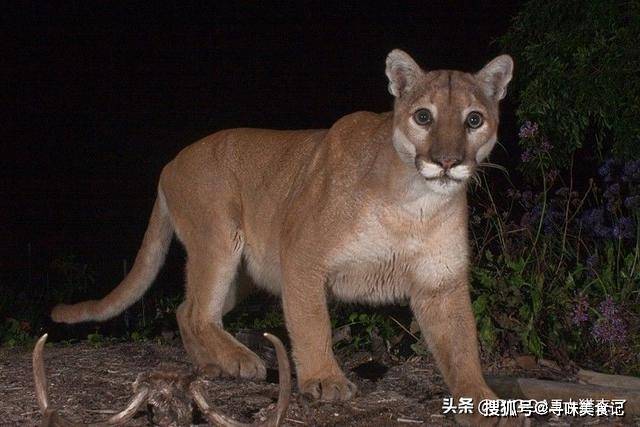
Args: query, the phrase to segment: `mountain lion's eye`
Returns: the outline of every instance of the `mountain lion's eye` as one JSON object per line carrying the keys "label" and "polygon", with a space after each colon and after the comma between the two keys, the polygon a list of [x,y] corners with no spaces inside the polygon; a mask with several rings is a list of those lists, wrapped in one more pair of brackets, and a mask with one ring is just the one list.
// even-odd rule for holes
{"label": "mountain lion's eye", "polygon": [[472,129],[476,129],[480,127],[483,123],[483,117],[480,113],[476,111],[472,111],[467,117],[466,122],[467,126]]}
{"label": "mountain lion's eye", "polygon": [[424,126],[430,124],[432,121],[432,116],[429,110],[427,109],[421,108],[423,109],[419,109],[414,113],[413,117],[415,122],[419,125]]}

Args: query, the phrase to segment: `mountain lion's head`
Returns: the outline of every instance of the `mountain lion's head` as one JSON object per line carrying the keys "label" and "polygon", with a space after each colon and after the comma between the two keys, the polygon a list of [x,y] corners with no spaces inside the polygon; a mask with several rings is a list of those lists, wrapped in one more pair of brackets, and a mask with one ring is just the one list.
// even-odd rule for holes
{"label": "mountain lion's head", "polygon": [[395,98],[393,144],[402,160],[413,167],[426,181],[430,189],[441,194],[447,194],[465,187],[464,183],[472,176],[476,168],[488,155],[496,143],[498,123],[498,103],[506,95],[506,87],[512,77],[513,61],[509,55],[498,56],[477,73],[473,74],[449,70],[423,71],[408,54],[400,50],[394,50],[388,54],[386,62],[386,74],[389,79],[389,90]]}

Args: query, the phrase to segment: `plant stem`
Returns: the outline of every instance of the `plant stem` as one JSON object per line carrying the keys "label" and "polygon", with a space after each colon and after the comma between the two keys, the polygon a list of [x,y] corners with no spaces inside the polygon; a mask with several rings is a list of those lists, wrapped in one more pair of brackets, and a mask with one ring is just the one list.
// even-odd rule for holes
{"label": "plant stem", "polygon": [[533,244],[525,262],[525,266],[528,265],[530,259],[532,254],[536,247],[540,236],[543,222],[546,213],[547,197],[547,188],[543,164],[542,166],[542,162],[539,162],[542,177],[543,189],[543,201],[542,210],[541,214]]}

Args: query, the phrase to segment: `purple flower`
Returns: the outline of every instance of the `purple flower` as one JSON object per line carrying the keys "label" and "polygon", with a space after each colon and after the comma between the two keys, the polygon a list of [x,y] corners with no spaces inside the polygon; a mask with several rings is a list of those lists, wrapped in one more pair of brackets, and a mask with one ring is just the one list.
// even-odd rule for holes
{"label": "purple flower", "polygon": [[615,164],[615,160],[613,158],[609,158],[604,161],[604,163],[599,167],[598,171],[600,175],[600,176],[604,177],[610,174],[612,168]]}
{"label": "purple flower", "polygon": [[593,230],[594,234],[599,237],[603,238],[607,238],[611,237],[612,233],[612,228],[601,224],[596,224]]}
{"label": "purple flower", "polygon": [[593,337],[597,342],[613,344],[616,343],[623,343],[627,337],[627,329],[624,319],[621,317],[619,308],[609,295],[605,300],[600,303],[598,307],[601,317],[593,327],[592,332]]}
{"label": "purple flower", "polygon": [[630,209],[636,209],[640,207],[640,196],[638,195],[633,195],[635,196],[630,196],[625,198],[624,203],[625,207],[629,208]]}
{"label": "purple flower", "polygon": [[626,327],[623,321],[617,317],[611,320],[600,319],[592,328],[592,334],[596,341],[602,343],[623,343],[626,339],[627,332],[626,331]]}
{"label": "purple flower", "polygon": [[634,181],[640,179],[640,160],[631,160],[633,161],[628,161],[624,164],[623,173],[623,181]]}
{"label": "purple flower", "polygon": [[635,224],[631,219],[627,217],[623,217],[615,224],[612,230],[613,236],[619,239],[632,239],[635,235]]}
{"label": "purple flower", "polygon": [[604,224],[604,210],[601,206],[600,208],[592,208],[585,211],[582,215],[579,222],[584,230],[592,235],[603,238],[611,237],[612,228]]}
{"label": "purple flower", "polygon": [[527,163],[532,160],[533,160],[534,157],[532,153],[529,149],[526,149],[521,155],[521,161],[525,163]]}
{"label": "purple flower", "polygon": [[604,317],[611,318],[618,314],[618,310],[615,303],[611,297],[607,296],[598,306],[599,311]]}
{"label": "purple flower", "polygon": [[589,308],[589,304],[587,298],[584,296],[580,296],[577,300],[576,304],[574,306],[571,319],[571,323],[575,325],[580,325],[580,324],[589,320],[589,316],[588,312]]}
{"label": "purple flower", "polygon": [[602,225],[604,218],[604,210],[601,208],[592,208],[584,211],[581,217],[580,222],[583,227],[588,230],[592,230],[598,225]]}
{"label": "purple flower", "polygon": [[598,172],[600,176],[604,177],[610,174],[610,165],[606,163],[599,167]]}
{"label": "purple flower", "polygon": [[540,148],[541,152],[548,153],[553,147],[549,141],[545,138],[542,142]]}
{"label": "purple flower", "polygon": [[616,196],[620,194],[620,185],[617,183],[615,183],[608,186],[603,195],[604,197],[608,199],[612,199],[616,197]]}
{"label": "purple flower", "polygon": [[613,174],[614,170],[618,166],[618,162],[613,158],[609,158],[599,167],[598,172],[604,179],[605,182],[610,182],[614,180]]}
{"label": "purple flower", "polygon": [[523,139],[528,138],[534,137],[538,132],[539,127],[537,123],[526,120],[524,123],[521,127],[519,131],[519,137]]}

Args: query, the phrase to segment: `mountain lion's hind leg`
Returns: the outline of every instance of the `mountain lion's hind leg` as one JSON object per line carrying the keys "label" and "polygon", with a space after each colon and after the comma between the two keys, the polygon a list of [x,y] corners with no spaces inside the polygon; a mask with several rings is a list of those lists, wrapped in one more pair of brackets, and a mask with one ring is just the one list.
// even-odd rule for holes
{"label": "mountain lion's hind leg", "polygon": [[178,307],[176,311],[176,317],[180,332],[180,335],[185,349],[189,355],[193,363],[197,366],[204,369],[209,374],[215,376],[222,372],[220,368],[214,365],[210,365],[211,360],[207,358],[205,347],[200,346],[197,341],[189,326],[192,309],[192,302],[189,300],[184,300]]}
{"label": "mountain lion's hind leg", "polygon": [[188,255],[187,269],[186,301],[182,303],[177,312],[177,317],[184,345],[194,363],[209,372],[221,371],[225,375],[237,377],[264,379],[266,375],[266,369],[262,360],[222,328],[222,318],[227,298],[240,261],[242,245],[230,238],[225,242],[224,236],[229,234],[222,232],[207,240],[201,235],[202,241],[186,243]]}

